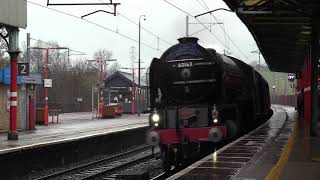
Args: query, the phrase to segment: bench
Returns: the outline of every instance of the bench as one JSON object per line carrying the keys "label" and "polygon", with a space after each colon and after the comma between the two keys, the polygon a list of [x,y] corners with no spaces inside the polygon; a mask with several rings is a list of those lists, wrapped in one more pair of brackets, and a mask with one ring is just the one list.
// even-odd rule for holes
{"label": "bench", "polygon": [[60,114],[62,110],[60,109],[49,109],[48,114],[49,112],[49,116],[52,116],[52,123],[54,123],[54,116],[56,116],[56,121],[58,124],[59,118],[59,114]]}

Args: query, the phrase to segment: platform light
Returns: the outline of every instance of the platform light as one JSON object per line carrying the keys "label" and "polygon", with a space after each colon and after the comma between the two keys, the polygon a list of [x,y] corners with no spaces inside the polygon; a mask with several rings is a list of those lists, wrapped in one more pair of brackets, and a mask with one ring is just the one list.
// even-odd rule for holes
{"label": "platform light", "polygon": [[155,123],[155,126],[158,127],[158,123]]}

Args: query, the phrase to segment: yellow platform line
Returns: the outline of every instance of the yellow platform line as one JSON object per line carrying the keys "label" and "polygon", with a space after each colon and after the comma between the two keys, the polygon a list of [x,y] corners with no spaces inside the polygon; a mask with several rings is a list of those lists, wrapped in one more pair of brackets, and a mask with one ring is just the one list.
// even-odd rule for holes
{"label": "yellow platform line", "polygon": [[296,122],[292,132],[286,145],[282,153],[280,158],[276,164],[271,170],[268,175],[265,179],[268,180],[278,180],[280,175],[287,163],[290,156],[291,150],[296,138],[297,128],[297,122]]}

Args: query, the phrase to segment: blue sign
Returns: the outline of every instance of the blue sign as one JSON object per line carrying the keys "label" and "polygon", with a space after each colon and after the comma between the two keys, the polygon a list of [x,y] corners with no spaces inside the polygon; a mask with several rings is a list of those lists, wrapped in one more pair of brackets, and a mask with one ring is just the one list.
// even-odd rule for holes
{"label": "blue sign", "polygon": [[0,83],[3,82],[3,71],[0,71]]}
{"label": "blue sign", "polygon": [[9,67],[5,67],[7,68],[4,68],[3,75],[3,80],[4,84],[9,85],[10,83],[10,79],[11,75],[10,74],[11,72]]}
{"label": "blue sign", "polygon": [[[40,74],[34,73],[30,73],[29,76],[21,76],[21,83],[26,84],[35,84],[39,85],[42,84],[42,79]],[[19,75],[18,77],[20,77]]]}
{"label": "blue sign", "polygon": [[[11,71],[10,67],[6,67],[5,69],[4,67],[3,76],[3,83],[7,85],[10,85],[11,81]],[[21,77],[19,76],[17,76],[17,84],[21,84]]]}
{"label": "blue sign", "polygon": [[[36,85],[42,84],[42,78],[40,74],[36,73],[30,73],[29,76],[17,76],[17,84],[38,84]],[[0,83],[2,83],[6,85],[10,85],[11,79],[11,71],[10,67],[5,67],[3,71],[0,71]]]}

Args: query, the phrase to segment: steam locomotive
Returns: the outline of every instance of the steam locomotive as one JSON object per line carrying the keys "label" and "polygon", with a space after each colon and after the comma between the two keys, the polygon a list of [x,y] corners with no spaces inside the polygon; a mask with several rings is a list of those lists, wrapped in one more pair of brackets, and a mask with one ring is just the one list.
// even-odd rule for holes
{"label": "steam locomotive", "polygon": [[150,86],[150,100],[151,112],[149,118],[150,129],[147,133],[146,138],[149,145],[154,146],[159,146],[161,150],[161,156],[164,169],[167,170],[190,158],[195,152],[199,152],[204,146],[221,142],[230,139],[234,139],[240,134],[245,133],[254,128],[264,119],[270,115],[270,100],[268,84],[264,78],[250,66],[235,58],[217,53],[214,49],[207,49],[201,46],[197,43],[198,39],[194,37],[178,38],[179,43],[174,45],[164,52],[160,59],[154,58],[151,63],[149,76]]}

